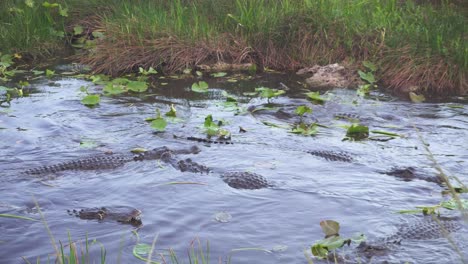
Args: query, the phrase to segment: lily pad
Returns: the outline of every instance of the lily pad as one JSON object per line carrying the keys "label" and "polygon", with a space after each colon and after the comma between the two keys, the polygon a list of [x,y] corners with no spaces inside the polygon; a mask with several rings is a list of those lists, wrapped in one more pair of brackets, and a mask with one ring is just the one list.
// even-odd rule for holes
{"label": "lily pad", "polygon": [[347,130],[346,137],[356,140],[359,140],[367,138],[369,135],[369,128],[366,126],[359,124],[351,124]]}
{"label": "lily pad", "polygon": [[326,237],[333,236],[337,236],[339,233],[340,227],[339,223],[333,220],[324,220],[320,222],[320,227],[321,225],[322,230],[326,236]]}
{"label": "lily pad", "polygon": [[203,81],[199,81],[192,84],[192,88],[191,86],[192,91],[200,93],[204,93],[208,92],[208,83],[207,83]]}
{"label": "lily pad", "polygon": [[312,109],[310,107],[303,105],[296,107],[295,113],[300,116],[304,115],[306,113],[312,113]]}
{"label": "lily pad", "polygon": [[129,90],[134,92],[138,92],[138,93],[146,91],[148,88],[148,86],[146,82],[136,81],[132,81],[127,84],[128,91]]}
{"label": "lily pad", "polygon": [[219,72],[215,73],[212,73],[211,76],[214,77],[218,78],[219,77],[223,77],[227,75],[227,73],[225,72]]}
{"label": "lily pad", "polygon": [[410,98],[413,103],[420,103],[425,101],[426,100],[424,96],[425,95],[419,95],[413,92],[410,92],[409,95]]}
{"label": "lily pad", "polygon": [[81,101],[82,104],[88,106],[94,106],[98,104],[99,104],[100,100],[100,96],[96,94],[89,94],[85,96]]}
{"label": "lily pad", "polygon": [[327,100],[322,97],[321,96],[319,92],[307,92],[309,93],[305,93],[305,94],[310,101],[315,104],[324,104],[326,101]]}
{"label": "lily pad", "polygon": [[161,117],[159,117],[155,119],[151,122],[151,127],[156,130],[159,131],[164,131],[167,125],[167,121],[163,118]]}

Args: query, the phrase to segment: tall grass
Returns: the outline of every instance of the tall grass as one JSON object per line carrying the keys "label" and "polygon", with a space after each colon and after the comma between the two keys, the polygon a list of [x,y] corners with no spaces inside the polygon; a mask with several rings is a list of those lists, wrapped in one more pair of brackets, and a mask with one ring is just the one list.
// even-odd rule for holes
{"label": "tall grass", "polygon": [[[90,62],[100,71],[116,74],[132,70],[137,65],[170,65],[167,70],[172,71],[203,62],[220,60],[229,62],[256,61],[268,67],[279,69],[292,69],[317,63],[321,64],[339,62],[344,60],[353,61],[371,60],[380,66],[380,74],[385,83],[394,88],[403,86],[416,85],[438,93],[464,93],[467,88],[468,53],[466,4],[460,1],[449,1],[353,0],[349,1],[335,0],[140,0],[133,1],[115,0],[91,0],[86,2],[75,0],[62,0],[63,5],[74,11],[73,16],[89,15],[91,9],[100,16],[99,27],[105,29],[107,38],[100,43]],[[2,12],[7,15],[0,27],[0,36],[7,36],[3,41],[4,47],[35,50],[35,43],[56,39],[46,32],[51,25],[49,20],[42,20],[31,11],[31,17],[38,20],[37,28],[24,27],[19,15],[13,16],[7,11]],[[131,66],[112,70],[117,61],[104,62],[120,50],[128,50],[125,60],[119,62]],[[23,1],[14,1],[6,7],[24,6]],[[141,58],[143,52],[148,60]],[[112,54],[101,51],[112,50]],[[7,23],[12,30],[7,31]],[[161,52],[165,56],[155,56]],[[22,43],[16,46],[14,41]],[[156,64],[148,61],[157,60]],[[102,7],[107,7],[104,13]]]}
{"label": "tall grass", "polygon": [[65,5],[50,6],[46,7],[42,5],[43,1],[30,1],[10,0],[10,1],[0,1],[0,50],[4,52],[13,52],[28,51],[34,54],[45,54],[49,53],[54,49],[60,48],[65,37],[64,28],[64,24],[67,11]]}

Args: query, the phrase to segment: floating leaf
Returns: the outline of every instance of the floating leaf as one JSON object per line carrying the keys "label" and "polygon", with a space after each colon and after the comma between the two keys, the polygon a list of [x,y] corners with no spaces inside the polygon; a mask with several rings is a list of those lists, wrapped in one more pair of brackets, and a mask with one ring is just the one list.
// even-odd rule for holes
{"label": "floating leaf", "polygon": [[98,145],[95,141],[89,140],[83,140],[82,142],[81,140],[79,146],[82,148],[94,148],[98,146]]}
{"label": "floating leaf", "polygon": [[193,92],[203,93],[208,92],[208,87],[209,87],[207,83],[203,81],[198,81],[200,82],[193,83],[191,88]]}
{"label": "floating leaf", "polygon": [[318,127],[315,123],[308,125],[304,123],[299,123],[292,128],[291,132],[296,134],[300,134],[306,136],[315,136],[318,132]]}
{"label": "floating leaf", "polygon": [[351,138],[355,140],[359,140],[367,138],[369,135],[369,128],[366,126],[358,124],[351,124],[347,130],[346,137]]}
{"label": "floating leaf", "polygon": [[229,102],[237,102],[237,100],[234,96],[229,94],[225,91],[222,91],[222,95],[226,97],[226,101]]}
{"label": "floating leaf", "polygon": [[326,100],[327,99],[322,98],[319,92],[307,92],[309,93],[305,93],[305,94],[312,103],[317,104],[324,104]]}
{"label": "floating leaf", "polygon": [[88,106],[94,106],[98,104],[99,104],[100,100],[100,96],[96,94],[88,94],[88,95],[84,97],[81,101],[82,104]]}
{"label": "floating leaf", "polygon": [[321,258],[326,258],[328,254],[328,252],[342,247],[347,244],[348,246],[351,242],[351,240],[342,238],[339,236],[332,236],[316,242],[311,248],[311,251],[314,256]]}
{"label": "floating leaf", "polygon": [[141,67],[139,67],[139,73],[146,76],[152,74],[157,74],[157,71],[152,67],[151,67],[147,70],[146,70]]}
{"label": "floating leaf", "polygon": [[40,75],[44,74],[44,71],[32,70],[30,71],[35,75]]}
{"label": "floating leaf", "polygon": [[118,95],[123,93],[127,91],[126,90],[124,86],[117,84],[109,83],[104,87],[103,92],[104,94],[108,96]]}
{"label": "floating leaf", "polygon": [[135,245],[133,249],[133,255],[140,260],[144,261],[145,263],[158,264],[162,264],[159,262],[153,261],[146,258],[150,253],[153,250],[151,245],[142,243],[139,243]]}
{"label": "floating leaf", "polygon": [[455,108],[453,109],[459,108],[463,109],[465,107],[463,105],[459,104],[447,104],[446,106],[450,108]]}
{"label": "floating leaf", "polygon": [[160,131],[164,131],[167,125],[167,121],[163,118],[161,117],[159,117],[155,119],[151,122],[151,127],[156,130]]}
{"label": "floating leaf", "polygon": [[53,77],[55,73],[55,71],[47,69],[46,68],[45,74],[46,72],[46,77],[49,78]]}
{"label": "floating leaf", "polygon": [[128,90],[135,92],[143,92],[147,90],[148,88],[148,86],[146,82],[138,81],[130,81],[127,85]]}
{"label": "floating leaf", "polygon": [[413,92],[410,92],[409,94],[410,100],[414,103],[420,103],[425,101],[426,100],[424,96],[425,95],[419,95]]}
{"label": "floating leaf", "polygon": [[302,116],[306,113],[312,113],[312,109],[311,108],[307,106],[301,105],[296,108],[295,113],[300,116]]}
{"label": "floating leaf", "polygon": [[147,149],[143,148],[134,148],[130,150],[130,152],[136,154],[143,153],[147,151]]}
{"label": "floating leaf", "polygon": [[340,226],[339,223],[333,220],[324,220],[320,222],[320,225],[322,230],[326,236],[326,237],[335,236],[339,235]]}
{"label": "floating leaf", "polygon": [[197,71],[195,72],[198,77],[202,77],[203,75],[204,74],[200,71]]}
{"label": "floating leaf", "polygon": [[216,73],[212,73],[211,76],[216,78],[221,77],[223,77],[227,75],[227,73],[225,72],[218,72]]}
{"label": "floating leaf", "polygon": [[257,87],[259,88],[255,88],[255,91],[260,94],[259,95],[260,97],[269,99],[283,94],[286,92],[283,90],[273,89],[265,87]]}
{"label": "floating leaf", "polygon": [[373,85],[367,84],[363,85],[360,85],[356,92],[359,96],[364,97],[370,93],[372,86]]}
{"label": "floating leaf", "polygon": [[170,109],[166,114],[165,112],[165,116],[174,117],[176,117],[176,110],[173,104],[171,104]]}

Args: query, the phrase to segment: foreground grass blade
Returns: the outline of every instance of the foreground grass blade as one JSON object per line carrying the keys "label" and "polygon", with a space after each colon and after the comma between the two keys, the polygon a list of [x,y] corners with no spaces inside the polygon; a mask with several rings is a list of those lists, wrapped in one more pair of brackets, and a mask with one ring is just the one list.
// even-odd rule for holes
{"label": "foreground grass blade", "polygon": [[39,220],[27,217],[15,215],[9,214],[0,214],[0,217],[11,218],[21,219],[26,220],[34,221],[38,221]]}

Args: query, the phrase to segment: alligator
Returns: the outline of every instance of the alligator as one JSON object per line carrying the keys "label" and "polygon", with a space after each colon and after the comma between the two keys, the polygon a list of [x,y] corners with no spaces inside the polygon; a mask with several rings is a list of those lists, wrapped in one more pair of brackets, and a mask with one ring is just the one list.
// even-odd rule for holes
{"label": "alligator", "polygon": [[174,154],[196,154],[201,151],[197,146],[193,146],[187,149],[182,149],[172,150],[164,146],[151,150],[136,154],[116,154],[100,155],[88,158],[75,160],[66,161],[61,163],[29,169],[23,172],[24,174],[35,175],[50,174],[72,170],[92,170],[111,169],[119,167],[129,162],[135,161],[152,160],[160,159],[164,161],[164,157],[167,157],[169,153]]}
{"label": "alligator", "polygon": [[[317,157],[323,158],[328,161],[347,162],[353,162],[354,160],[351,154],[343,151],[321,150],[301,150],[301,151]],[[215,140],[191,136],[187,137],[182,137],[174,135],[174,138],[183,139],[191,141],[195,141],[200,143],[213,144],[218,144],[222,145],[235,144],[235,143],[231,141],[221,140]]]}
{"label": "alligator", "polygon": [[142,225],[141,215],[141,211],[137,209],[129,207],[121,206],[116,207],[110,207],[90,208],[67,210],[68,214],[72,216],[75,216],[81,219],[88,220],[96,220],[100,222],[107,221],[115,221],[124,224],[129,224],[133,226],[138,227]]}
{"label": "alligator", "polygon": [[91,70],[92,70],[90,66],[83,64],[76,63],[72,63],[70,64],[66,64],[56,65],[53,69],[59,72],[66,73],[83,74],[91,72]]}
{"label": "alligator", "polygon": [[441,177],[435,176],[430,176],[423,174],[419,173],[414,167],[405,167],[401,168],[397,167],[394,167],[387,171],[383,171],[378,173],[389,175],[407,182],[412,181],[417,179],[438,184],[440,186],[444,186],[443,182],[444,182]]}
{"label": "alligator", "polygon": [[[273,187],[273,184],[269,183],[263,176],[252,172],[244,172],[234,171],[232,172],[227,172],[221,173],[220,178],[227,184],[231,187],[237,189],[260,189],[269,187]],[[207,174],[212,171],[206,166],[193,161],[189,158],[181,160],[177,160],[173,152],[166,152],[161,159],[170,164],[175,168],[183,172],[201,173],[202,174],[206,173]]]}
{"label": "alligator", "polygon": [[391,250],[402,244],[407,240],[428,240],[442,238],[446,237],[450,233],[457,232],[463,228],[462,222],[456,217],[439,217],[431,215],[433,216],[424,216],[424,218],[416,220],[400,226],[397,232],[389,236],[369,242],[361,242],[357,248],[357,255],[369,259],[375,257],[387,255]]}

